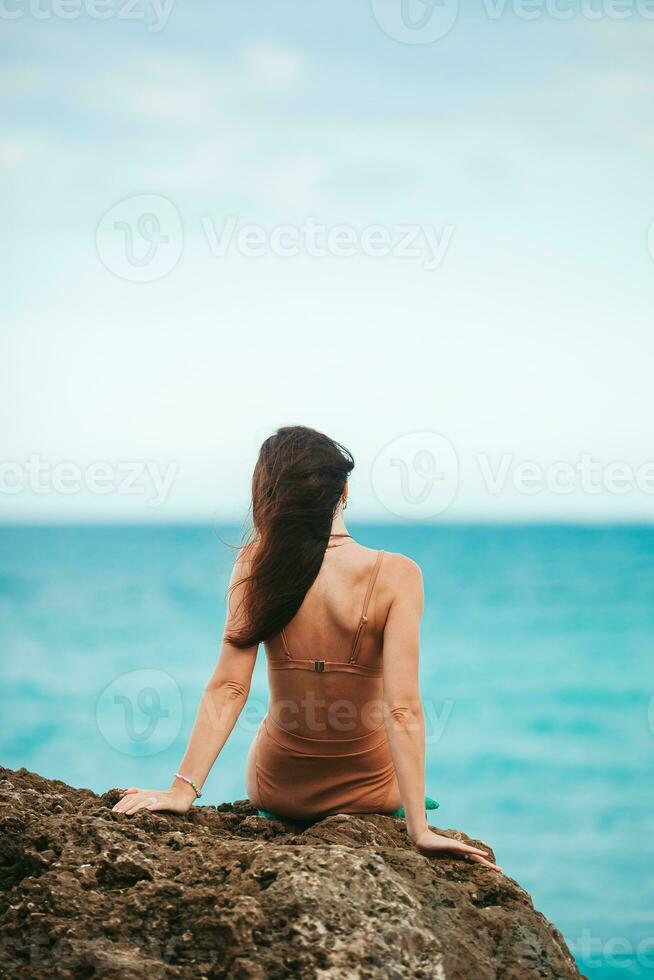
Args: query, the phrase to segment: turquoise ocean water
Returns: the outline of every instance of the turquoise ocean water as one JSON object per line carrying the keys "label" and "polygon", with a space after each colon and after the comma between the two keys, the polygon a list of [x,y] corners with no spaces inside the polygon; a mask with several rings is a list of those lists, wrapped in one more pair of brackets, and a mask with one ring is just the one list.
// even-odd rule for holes
{"label": "turquoise ocean water", "polygon": [[[531,893],[536,906],[560,927],[586,973],[593,980],[654,975],[654,793],[652,771],[654,745],[654,528],[361,526],[354,531],[362,543],[408,554],[422,565],[426,591],[421,679],[428,727],[428,792],[442,803],[432,823],[464,830],[493,844],[502,867]],[[0,760],[12,769],[22,766],[99,792],[116,785],[167,786],[181,756],[202,687],[215,661],[222,626],[230,553],[220,538],[237,542],[237,529],[200,527],[60,528],[0,528],[0,599],[3,707]],[[266,705],[265,669],[260,655],[248,708],[208,781],[203,803],[244,798],[244,755]]]}

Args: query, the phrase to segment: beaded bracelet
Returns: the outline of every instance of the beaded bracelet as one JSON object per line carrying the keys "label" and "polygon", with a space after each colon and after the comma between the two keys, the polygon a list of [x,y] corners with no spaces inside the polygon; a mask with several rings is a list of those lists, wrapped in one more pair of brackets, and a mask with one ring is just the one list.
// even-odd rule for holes
{"label": "beaded bracelet", "polygon": [[202,794],[193,780],[188,778],[180,773],[175,773],[175,777],[185,782],[191,786],[194,790],[197,798],[201,798]]}

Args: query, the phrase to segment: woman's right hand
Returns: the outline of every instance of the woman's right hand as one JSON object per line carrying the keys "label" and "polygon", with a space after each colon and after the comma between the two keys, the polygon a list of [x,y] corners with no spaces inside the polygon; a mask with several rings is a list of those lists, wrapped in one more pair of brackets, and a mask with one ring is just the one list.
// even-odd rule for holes
{"label": "woman's right hand", "polygon": [[430,827],[410,837],[416,846],[424,855],[429,856],[445,852],[449,852],[479,864],[496,872],[501,872],[501,868],[486,858],[488,852],[452,838],[436,833]]}
{"label": "woman's right hand", "polygon": [[141,789],[132,786],[124,792],[119,802],[112,808],[113,812],[124,813],[130,816],[142,809],[152,811],[165,811],[183,814],[190,809],[196,797],[193,788],[185,784],[167,790]]}

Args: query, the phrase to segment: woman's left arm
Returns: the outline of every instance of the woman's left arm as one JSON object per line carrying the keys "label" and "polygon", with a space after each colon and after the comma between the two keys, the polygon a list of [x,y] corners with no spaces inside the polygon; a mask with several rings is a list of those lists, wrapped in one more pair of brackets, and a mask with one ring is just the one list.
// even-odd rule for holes
{"label": "woman's left arm", "polygon": [[[257,646],[243,649],[234,646],[223,639],[217,664],[202,696],[189,742],[178,772],[195,783],[198,788],[203,785],[213,765],[234,727],[247,698],[257,653]],[[154,811],[161,810],[183,813],[189,810],[197,796],[191,784],[174,777],[169,790],[140,789],[131,786],[112,810],[130,815],[142,809]],[[238,627],[237,621],[240,616],[243,586],[239,584],[246,573],[243,562],[240,558],[235,564],[230,586],[225,634]]]}

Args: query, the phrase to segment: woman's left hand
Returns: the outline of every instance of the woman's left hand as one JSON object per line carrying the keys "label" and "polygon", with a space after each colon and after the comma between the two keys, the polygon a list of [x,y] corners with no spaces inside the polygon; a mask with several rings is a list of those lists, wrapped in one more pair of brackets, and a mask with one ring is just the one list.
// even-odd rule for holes
{"label": "woman's left hand", "polygon": [[430,828],[426,829],[410,837],[422,854],[429,856],[445,852],[449,852],[465,859],[472,861],[499,873],[502,869],[488,858],[488,851],[469,845],[462,841],[439,834]]}
{"label": "woman's left hand", "polygon": [[112,812],[117,812],[132,815],[140,810],[145,809],[152,811],[165,811],[183,814],[190,809],[195,799],[195,793],[191,786],[184,785],[167,790],[141,789],[132,786],[124,792],[119,802],[112,808]]}

